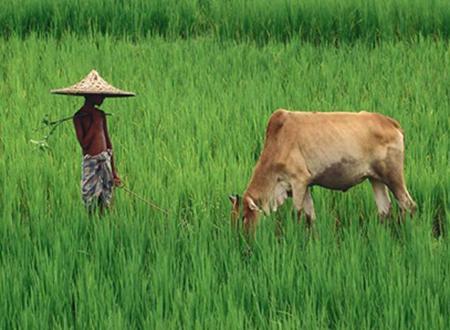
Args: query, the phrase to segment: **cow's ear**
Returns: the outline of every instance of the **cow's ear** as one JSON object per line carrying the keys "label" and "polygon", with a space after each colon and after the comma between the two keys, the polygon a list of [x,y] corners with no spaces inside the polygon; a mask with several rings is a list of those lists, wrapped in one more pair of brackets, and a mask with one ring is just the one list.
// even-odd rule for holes
{"label": "cow's ear", "polygon": [[261,212],[261,210],[255,203],[252,198],[248,197],[247,199],[250,210],[255,211]]}
{"label": "cow's ear", "polygon": [[232,203],[233,207],[235,207],[239,205],[240,198],[239,195],[235,194],[231,195],[229,195],[230,202]]}

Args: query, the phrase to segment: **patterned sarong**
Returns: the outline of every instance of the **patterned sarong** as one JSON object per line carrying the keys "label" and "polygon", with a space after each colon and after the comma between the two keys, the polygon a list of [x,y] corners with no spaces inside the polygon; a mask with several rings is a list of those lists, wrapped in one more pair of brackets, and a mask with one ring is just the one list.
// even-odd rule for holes
{"label": "patterned sarong", "polygon": [[114,182],[111,164],[111,160],[112,150],[107,150],[94,156],[88,155],[83,156],[82,167],[81,194],[85,206],[90,210],[98,205],[105,207],[109,207],[112,197]]}

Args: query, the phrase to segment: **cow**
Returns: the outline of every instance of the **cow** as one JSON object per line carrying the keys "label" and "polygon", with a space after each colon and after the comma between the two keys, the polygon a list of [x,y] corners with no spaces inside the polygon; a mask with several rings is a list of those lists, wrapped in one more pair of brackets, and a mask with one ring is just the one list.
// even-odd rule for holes
{"label": "cow", "polygon": [[[379,215],[384,218],[389,216],[391,207],[388,189],[392,192],[403,213],[407,212],[414,214],[416,206],[406,187],[403,171],[404,153],[404,134],[398,122],[390,117],[381,114],[362,111],[358,113],[346,112],[301,112],[278,109],[271,116],[267,126],[264,146],[249,183],[242,197],[242,208],[244,229],[247,233],[254,232],[259,214],[274,212],[281,206],[287,197],[292,197],[298,216],[304,211],[308,226],[312,226],[316,217],[310,187],[317,185],[329,189],[345,191],[367,179],[371,183]],[[232,205],[232,224],[236,227],[240,212],[240,197],[233,194],[230,198]]]}

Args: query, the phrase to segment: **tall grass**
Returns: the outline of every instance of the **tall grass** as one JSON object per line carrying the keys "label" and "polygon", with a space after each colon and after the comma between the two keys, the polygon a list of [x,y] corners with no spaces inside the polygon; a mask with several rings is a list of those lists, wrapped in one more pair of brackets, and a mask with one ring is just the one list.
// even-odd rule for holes
{"label": "tall grass", "polygon": [[381,0],[377,1],[347,0],[307,0],[303,1],[281,0],[226,0],[157,0],[153,1],[137,0],[122,1],[90,0],[21,0],[19,5],[13,1],[3,1],[0,5],[0,34],[7,37],[14,33],[24,36],[34,32],[41,34],[59,37],[67,32],[88,35],[99,32],[112,36],[126,36],[137,40],[150,34],[170,38],[201,36],[213,36],[221,40],[254,41],[264,43],[271,40],[286,41],[297,38],[312,42],[353,42],[360,39],[374,44],[382,40],[414,40],[421,36],[428,36],[448,40],[450,33],[450,2],[446,0]]}
{"label": "tall grass", "polygon": [[[219,44],[210,39],[169,42],[154,38],[135,45],[98,36],[94,39],[74,37],[41,40],[33,35],[24,40],[14,37],[0,44],[0,105],[2,116],[0,123],[0,314],[1,328],[245,328],[448,328],[450,307],[448,218],[450,176],[449,163],[449,80],[448,71],[450,55],[447,43],[422,40],[417,43],[383,43],[375,49],[358,42],[355,46],[335,48],[294,42],[287,45],[272,43],[259,49],[249,44]],[[265,125],[271,112],[279,107],[328,111],[365,109],[393,116],[401,122],[406,134],[406,172],[408,187],[420,207],[416,218],[401,227],[379,225],[370,186],[366,183],[344,194],[314,188],[313,194],[318,215],[315,239],[293,220],[288,204],[280,213],[285,222],[284,237],[278,242],[274,234],[274,217],[262,219],[251,255],[229,230],[228,192],[243,191],[262,146]],[[87,218],[79,197],[80,153],[71,124],[60,128],[50,142],[54,151],[43,154],[27,142],[42,133],[33,131],[45,113],[54,118],[71,114],[81,105],[82,99],[50,95],[48,91],[77,81],[95,67],[107,80],[120,87],[138,92],[136,99],[106,100],[102,108],[115,114],[108,120],[120,173],[132,189],[172,212],[168,217],[118,190],[114,210],[103,219]],[[437,236],[432,225],[439,222],[443,230]]]}

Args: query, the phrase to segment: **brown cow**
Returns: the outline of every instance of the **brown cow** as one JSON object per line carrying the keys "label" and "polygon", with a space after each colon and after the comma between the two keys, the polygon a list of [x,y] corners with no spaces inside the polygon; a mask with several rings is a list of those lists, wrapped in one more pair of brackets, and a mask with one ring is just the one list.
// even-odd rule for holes
{"label": "brown cow", "polygon": [[[403,133],[398,122],[381,114],[365,112],[354,113],[346,112],[295,112],[279,109],[272,114],[267,127],[264,147],[256,166],[249,184],[243,196],[243,215],[244,227],[247,232],[254,231],[259,212],[268,214],[278,208],[288,196],[292,197],[299,216],[302,208],[306,215],[308,225],[312,224],[315,218],[313,203],[309,187],[316,185],[331,189],[345,191],[368,178],[371,182],[378,211],[383,218],[390,214],[390,201],[387,188],[391,191],[397,200],[402,211],[409,211],[412,215],[417,207],[406,189],[403,171],[404,150]],[[235,226],[240,213],[238,196],[230,196],[233,205],[232,218]]]}

